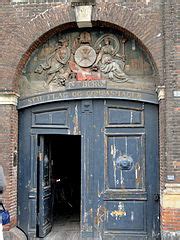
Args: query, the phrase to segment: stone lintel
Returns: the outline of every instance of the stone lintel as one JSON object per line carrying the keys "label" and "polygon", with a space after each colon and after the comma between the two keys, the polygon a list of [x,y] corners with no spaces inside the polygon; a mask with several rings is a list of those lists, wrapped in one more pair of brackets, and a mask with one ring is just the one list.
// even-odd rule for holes
{"label": "stone lintel", "polygon": [[7,93],[0,93],[0,105],[12,105],[17,106],[18,99],[19,95],[15,93],[11,92],[9,93],[5,92]]}
{"label": "stone lintel", "polygon": [[163,208],[167,208],[180,209],[180,184],[172,183],[172,184],[170,183],[169,185],[169,183],[165,185],[166,189],[163,191],[161,199],[161,205]]}
{"label": "stone lintel", "polygon": [[170,194],[174,194],[175,193],[180,194],[180,183],[166,183],[165,186],[166,189],[164,191],[165,193]]}

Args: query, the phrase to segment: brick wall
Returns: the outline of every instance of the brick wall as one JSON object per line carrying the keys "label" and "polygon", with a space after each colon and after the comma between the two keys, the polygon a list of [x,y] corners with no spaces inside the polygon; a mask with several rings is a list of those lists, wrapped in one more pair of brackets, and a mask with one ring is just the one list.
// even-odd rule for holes
{"label": "brick wall", "polygon": [[[174,157],[176,157],[177,151],[177,145],[178,143],[176,138],[177,138],[178,125],[177,124],[178,117],[177,110],[178,102],[176,102],[173,95],[173,91],[176,90],[177,84],[177,72],[176,51],[176,47],[177,47],[176,43],[177,39],[176,24],[176,7],[174,3],[172,3],[176,1],[167,1],[165,5],[165,14],[166,18],[164,20],[165,43],[165,69],[166,73],[165,80],[165,85],[167,90],[166,103],[167,110],[166,115],[166,121],[167,123],[166,128],[168,129],[167,134],[167,140],[168,144],[167,145],[167,175],[174,175],[175,181],[176,183],[176,174],[179,174],[174,172],[174,166],[173,162],[175,161]],[[168,182],[168,178],[167,176],[167,180]]]}
{"label": "brick wall", "polygon": [[162,194],[162,199],[161,203],[162,209],[162,234],[164,239],[179,239],[180,223],[180,158],[180,113],[179,109],[180,103],[179,99],[174,97],[174,91],[180,90],[179,79],[179,68],[177,62],[179,56],[178,21],[178,17],[179,7],[176,0],[172,1],[168,0],[164,2],[164,49],[165,57],[164,61],[165,77],[164,82],[166,89],[166,106],[165,117],[166,121],[165,125],[166,130],[165,147],[165,157],[164,161],[166,166],[164,175],[165,177],[165,183],[164,190]]}
{"label": "brick wall", "polygon": [[7,105],[0,105],[0,154],[0,162],[2,165],[4,169],[5,174],[7,183],[7,187],[6,190],[3,195],[4,199],[4,203],[7,208],[10,212],[11,216],[12,224],[15,224],[16,220],[17,195],[16,187],[17,185],[17,166],[15,165],[15,161],[17,146],[17,111],[15,106]]}

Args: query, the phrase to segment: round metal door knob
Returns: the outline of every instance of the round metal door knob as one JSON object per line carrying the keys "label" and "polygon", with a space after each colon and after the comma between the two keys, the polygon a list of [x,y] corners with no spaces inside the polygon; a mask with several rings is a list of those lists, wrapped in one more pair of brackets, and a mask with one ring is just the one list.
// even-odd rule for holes
{"label": "round metal door knob", "polygon": [[119,156],[116,161],[117,166],[121,169],[124,170],[131,170],[131,169],[133,165],[133,160],[131,156],[128,156],[124,154],[124,155]]}

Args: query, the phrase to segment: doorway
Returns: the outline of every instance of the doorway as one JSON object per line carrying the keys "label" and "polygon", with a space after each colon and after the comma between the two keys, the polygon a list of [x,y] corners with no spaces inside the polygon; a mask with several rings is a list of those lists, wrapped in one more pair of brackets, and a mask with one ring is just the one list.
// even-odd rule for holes
{"label": "doorway", "polygon": [[[42,224],[39,224],[38,233],[39,238],[47,236],[46,240],[54,238],[58,233],[58,238],[62,236],[64,240],[70,235],[74,234],[75,235],[79,234],[80,224],[80,215],[81,183],[81,136],[65,135],[47,135],[41,136],[38,137],[38,143],[39,153],[44,156],[39,156],[38,167],[39,175],[38,173],[37,185],[39,186],[38,193],[39,193],[38,211],[40,218],[43,218]],[[43,161],[43,167],[41,166]]]}
{"label": "doorway", "polygon": [[[101,239],[108,240],[112,238],[120,240],[128,239],[132,240],[159,239],[159,176],[158,153],[158,109],[156,105],[142,102],[117,100],[97,100],[90,100],[72,101],[44,104],[20,111],[19,155],[18,207],[19,205],[18,226],[28,235],[28,239],[47,236],[52,240],[53,226],[60,232],[57,239],[68,235],[64,226],[70,230],[74,230],[73,224],[76,223],[81,232],[82,239]],[[70,225],[62,225],[64,218]],[[74,214],[75,218],[71,219],[67,217]],[[69,239],[78,239],[71,235]],[[78,222],[81,213],[81,224]],[[63,187],[59,185],[64,182]]]}

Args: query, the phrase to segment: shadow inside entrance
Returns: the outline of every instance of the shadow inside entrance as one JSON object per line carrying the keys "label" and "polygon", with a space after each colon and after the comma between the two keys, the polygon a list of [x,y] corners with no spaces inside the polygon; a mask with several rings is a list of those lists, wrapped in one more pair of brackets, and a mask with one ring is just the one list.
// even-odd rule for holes
{"label": "shadow inside entrance", "polygon": [[46,138],[50,145],[51,167],[50,175],[51,175],[52,209],[52,229],[50,233],[43,239],[48,240],[76,240],[80,239],[80,203],[81,175],[81,136],[61,135],[51,135],[46,137]]}

